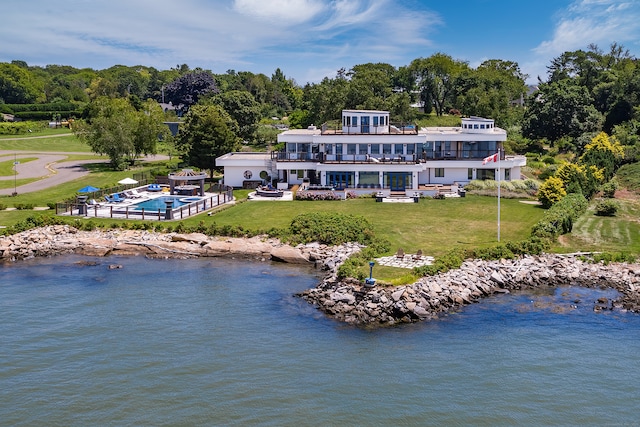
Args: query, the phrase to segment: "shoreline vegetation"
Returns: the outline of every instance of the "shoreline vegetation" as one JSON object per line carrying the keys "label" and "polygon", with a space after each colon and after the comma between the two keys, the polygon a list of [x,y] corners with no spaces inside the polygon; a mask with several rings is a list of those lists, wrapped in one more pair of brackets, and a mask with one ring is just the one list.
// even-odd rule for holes
{"label": "shoreline vegetation", "polygon": [[[640,313],[640,263],[588,263],[575,256],[544,254],[532,256],[527,255],[510,260],[487,261],[467,260],[458,268],[433,276],[426,276],[409,285],[397,286],[365,286],[363,282],[350,278],[339,280],[337,274],[339,266],[349,257],[362,249],[363,245],[352,243],[331,246],[317,243],[309,243],[292,246],[262,235],[249,238],[210,237],[200,233],[162,233],[139,230],[82,231],[68,225],[51,225],[0,237],[0,261],[6,263],[43,256],[70,254],[104,257],[115,255],[161,258],[238,257],[261,262],[272,261],[314,266],[324,272],[324,277],[316,287],[297,294],[333,319],[355,325],[384,326],[430,320],[491,295],[526,289],[561,286],[610,287],[620,292],[620,297],[612,301],[601,298],[593,304],[594,311],[617,310]],[[109,268],[119,268],[116,263]]]}

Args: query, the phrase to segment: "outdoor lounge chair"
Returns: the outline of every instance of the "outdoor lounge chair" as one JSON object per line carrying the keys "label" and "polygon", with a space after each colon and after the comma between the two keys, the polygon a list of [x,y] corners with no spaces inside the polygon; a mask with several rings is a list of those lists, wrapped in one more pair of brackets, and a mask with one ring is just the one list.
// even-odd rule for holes
{"label": "outdoor lounge chair", "polygon": [[111,196],[114,203],[115,201],[116,203],[124,201],[124,198],[121,198],[119,194],[117,193],[116,193]]}
{"label": "outdoor lounge chair", "polygon": [[396,258],[399,259],[404,259],[405,254],[402,248],[399,248],[396,254]]}
{"label": "outdoor lounge chair", "polygon": [[420,248],[413,256],[413,260],[418,260],[422,259],[422,251]]}
{"label": "outdoor lounge chair", "polygon": [[149,184],[147,188],[148,191],[160,191],[162,190],[159,184],[155,184]]}

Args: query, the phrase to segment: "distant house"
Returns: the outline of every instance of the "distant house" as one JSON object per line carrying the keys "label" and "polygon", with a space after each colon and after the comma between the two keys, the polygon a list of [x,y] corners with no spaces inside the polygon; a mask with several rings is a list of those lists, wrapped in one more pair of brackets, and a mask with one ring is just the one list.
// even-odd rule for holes
{"label": "distant house", "polygon": [[[262,172],[282,188],[304,183],[323,187],[357,189],[380,189],[411,194],[433,185],[464,184],[475,179],[496,179],[498,173],[501,180],[520,179],[520,170],[526,163],[525,156],[505,156],[501,146],[507,137],[506,131],[495,126],[493,120],[479,117],[463,118],[460,127],[432,127],[419,129],[413,124],[390,123],[388,111],[366,110],[343,110],[341,124],[336,129],[327,126],[288,130],[278,135],[278,142],[285,144],[283,151],[268,153],[230,153],[218,158],[216,164],[224,168],[224,183],[236,187],[244,186],[246,180],[256,179],[256,171]],[[487,162],[483,159],[500,152],[499,162]]]}

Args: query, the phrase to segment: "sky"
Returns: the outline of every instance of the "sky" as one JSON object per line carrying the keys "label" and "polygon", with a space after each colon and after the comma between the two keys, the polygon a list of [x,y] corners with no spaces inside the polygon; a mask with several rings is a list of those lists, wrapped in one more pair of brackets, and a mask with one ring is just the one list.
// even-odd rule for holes
{"label": "sky", "polygon": [[54,64],[99,70],[118,65],[144,65],[166,70],[185,64],[221,74],[231,70],[262,73],[270,77],[277,68],[300,85],[335,77],[337,70],[367,63],[388,63],[396,67],[409,65],[412,60],[442,52],[475,68],[487,59],[499,59],[517,62],[531,85],[547,78],[546,68],[552,59],[567,51],[586,50],[591,43],[606,51],[614,41],[628,49],[633,56],[640,57],[640,0],[367,0],[67,0],[60,2],[45,0],[27,0],[3,5],[0,19],[0,63],[21,60],[36,66]]}

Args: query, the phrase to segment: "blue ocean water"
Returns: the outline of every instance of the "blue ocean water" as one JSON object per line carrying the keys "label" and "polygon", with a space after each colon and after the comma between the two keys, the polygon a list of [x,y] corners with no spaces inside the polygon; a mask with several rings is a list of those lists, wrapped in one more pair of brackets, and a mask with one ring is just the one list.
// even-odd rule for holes
{"label": "blue ocean water", "polygon": [[[175,425],[340,426],[344,425],[455,426],[535,425],[539,426],[640,425],[637,402],[640,397],[640,315],[612,312],[593,313],[592,304],[599,296],[614,296],[613,291],[563,288],[542,293],[494,296],[436,321],[379,329],[363,329],[332,321],[292,294],[317,284],[317,272],[301,267],[242,260],[207,259],[191,260],[150,260],[142,258],[95,258],[64,256],[0,265],[0,426]],[[108,264],[121,264],[122,269],[108,269]],[[79,261],[97,263],[82,266]]]}

